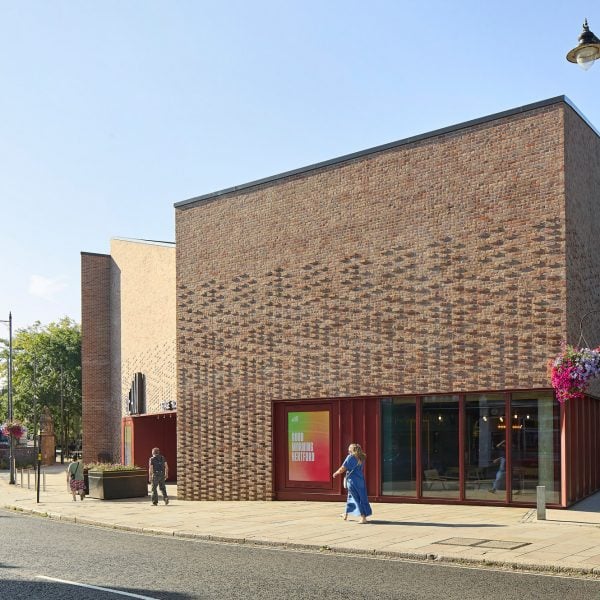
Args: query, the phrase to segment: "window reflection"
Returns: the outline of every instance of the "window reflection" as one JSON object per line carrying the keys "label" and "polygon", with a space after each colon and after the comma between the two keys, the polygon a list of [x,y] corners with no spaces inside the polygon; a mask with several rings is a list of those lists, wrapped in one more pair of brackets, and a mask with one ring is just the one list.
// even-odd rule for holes
{"label": "window reflection", "polygon": [[469,499],[476,499],[505,501],[506,497],[506,449],[505,445],[506,435],[505,403],[503,394],[468,394],[465,399],[466,421],[465,433],[466,437],[465,450],[465,497]]}
{"label": "window reflection", "polygon": [[560,499],[560,432],[559,409],[551,393],[512,393],[511,407],[512,455],[512,500],[531,502],[536,500],[536,486],[543,485],[546,489],[546,501],[550,503],[558,503]]}
{"label": "window reflection", "polygon": [[422,406],[422,418],[421,425],[423,482],[422,491],[424,497],[459,498],[459,455],[458,450],[459,428],[458,395],[451,396],[429,396],[423,397]]}
{"label": "window reflection", "polygon": [[412,398],[384,398],[382,402],[381,410],[382,418],[382,495],[408,496],[416,497],[416,400]]}
{"label": "window reflection", "polygon": [[[560,504],[560,429],[559,406],[555,401],[552,392],[515,392],[511,394],[510,413],[506,413],[505,393],[465,393],[464,400],[464,479],[460,482],[459,463],[459,395],[421,396],[421,420],[417,427],[415,397],[381,399],[381,494],[386,495],[417,497],[416,474],[416,437],[418,431],[421,441],[421,460],[422,496],[428,498],[459,498],[462,484],[466,499],[493,502],[505,502],[507,498],[507,481],[511,483],[511,501],[535,503],[537,485],[546,486],[546,502]],[[506,445],[509,438],[511,443],[510,463]]]}

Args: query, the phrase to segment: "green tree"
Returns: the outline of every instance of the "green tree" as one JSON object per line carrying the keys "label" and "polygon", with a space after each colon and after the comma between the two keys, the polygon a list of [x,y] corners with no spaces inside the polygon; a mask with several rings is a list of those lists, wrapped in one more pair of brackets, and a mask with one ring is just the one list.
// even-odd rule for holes
{"label": "green tree", "polygon": [[[35,430],[41,410],[44,406],[48,406],[53,416],[58,444],[62,438],[64,422],[65,441],[81,439],[81,334],[79,325],[67,317],[43,327],[39,321],[27,328],[17,330],[13,338],[13,405],[15,418],[25,421],[31,432]],[[8,340],[2,339],[0,343],[0,357],[5,360],[0,361],[0,382],[7,380],[8,354]],[[0,394],[3,410],[2,421],[6,414],[6,394]]]}

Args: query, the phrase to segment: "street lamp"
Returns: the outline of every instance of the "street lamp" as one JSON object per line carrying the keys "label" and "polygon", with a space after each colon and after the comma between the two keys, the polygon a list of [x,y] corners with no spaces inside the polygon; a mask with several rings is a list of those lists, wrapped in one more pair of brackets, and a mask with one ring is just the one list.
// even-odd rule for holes
{"label": "street lamp", "polygon": [[600,40],[589,29],[587,19],[584,19],[583,30],[579,37],[579,45],[569,51],[566,57],[569,62],[576,63],[583,69],[587,70],[592,67],[595,61],[600,58]]}
{"label": "street lamp", "polygon": [[37,467],[37,474],[36,497],[36,501],[39,505],[40,499],[40,477],[41,473],[42,451],[41,446],[42,432],[43,434],[41,421],[40,419],[38,441]]}
{"label": "street lamp", "polygon": [[[9,327],[9,350],[8,373],[8,420],[10,423],[13,419],[13,383],[12,379],[13,371],[13,359],[12,336],[12,313],[9,312],[9,320],[0,320],[0,322],[7,323]],[[9,483],[15,485],[14,445],[14,440],[12,434],[9,438],[9,470],[10,474],[9,479]]]}
{"label": "street lamp", "polygon": [[34,430],[34,448],[37,454],[36,459],[37,485],[36,483],[37,496],[36,496],[38,504],[40,501],[40,478],[42,455],[41,442],[42,430],[41,417],[38,423],[37,414],[38,388],[37,381],[37,364],[34,358],[33,367],[33,387],[34,391],[33,402]]}
{"label": "street lamp", "polygon": [[60,367],[60,408],[61,430],[61,464],[64,464],[65,446],[65,430],[64,407],[63,380],[64,370],[62,364]]}

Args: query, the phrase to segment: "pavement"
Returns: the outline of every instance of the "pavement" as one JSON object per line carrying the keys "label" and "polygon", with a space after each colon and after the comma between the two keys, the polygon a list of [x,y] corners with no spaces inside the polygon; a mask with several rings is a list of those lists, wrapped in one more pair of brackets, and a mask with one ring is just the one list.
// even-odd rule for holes
{"label": "pavement", "polygon": [[338,516],[344,509],[344,503],[295,501],[186,501],[178,499],[175,485],[168,485],[169,505],[152,506],[149,497],[117,500],[101,500],[88,497],[83,501],[73,502],[66,483],[65,466],[57,465],[45,468],[46,489],[41,491],[38,505],[32,475],[28,490],[26,473],[21,488],[19,472],[16,485],[9,485],[8,471],[0,471],[0,507],[6,509],[62,521],[155,535],[327,553],[362,554],[377,558],[446,562],[488,567],[600,578],[600,494],[591,497],[566,510],[547,509],[547,520],[537,520],[535,509],[508,507],[372,503],[373,513],[369,524],[361,525],[352,516],[345,522]]}

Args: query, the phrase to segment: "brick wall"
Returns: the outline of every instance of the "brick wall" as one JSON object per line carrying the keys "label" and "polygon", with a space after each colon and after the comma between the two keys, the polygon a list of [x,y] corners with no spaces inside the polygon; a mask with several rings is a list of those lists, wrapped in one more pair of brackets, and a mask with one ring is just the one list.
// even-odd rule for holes
{"label": "brick wall", "polygon": [[161,412],[160,402],[176,399],[175,341],[175,251],[172,244],[151,243],[135,240],[112,239],[110,256],[82,253],[82,320],[83,440],[85,461],[98,460],[99,453],[117,462],[121,461],[121,419],[126,414],[129,389],[135,372],[143,372],[146,377],[146,413]]}
{"label": "brick wall", "polygon": [[173,244],[144,242],[139,240],[113,239],[111,243],[112,271],[111,281],[112,357],[112,397],[119,401],[119,416],[125,416],[127,408],[128,394],[135,372],[141,372],[145,374],[146,413],[161,412],[160,403],[176,399],[175,334],[175,249]]}
{"label": "brick wall", "polygon": [[559,348],[565,331],[564,114],[572,109],[561,102],[476,125],[179,207],[176,212],[179,472],[186,474],[177,492],[186,499],[271,499],[271,400],[548,387],[546,362]]}
{"label": "brick wall", "polygon": [[110,379],[111,375],[110,356],[110,277],[111,256],[81,252],[82,323],[82,404],[83,446],[83,458],[85,462],[97,461],[99,456],[114,457],[116,428],[115,430],[116,412],[111,402]]}
{"label": "brick wall", "polygon": [[[600,263],[598,251],[600,240],[600,141],[598,135],[572,110],[565,112],[565,172],[566,220],[567,309],[567,333],[564,337],[571,343],[595,347],[600,345]],[[600,384],[596,381],[590,388],[591,393],[600,397]],[[580,322],[582,326],[582,336],[580,336]]]}

